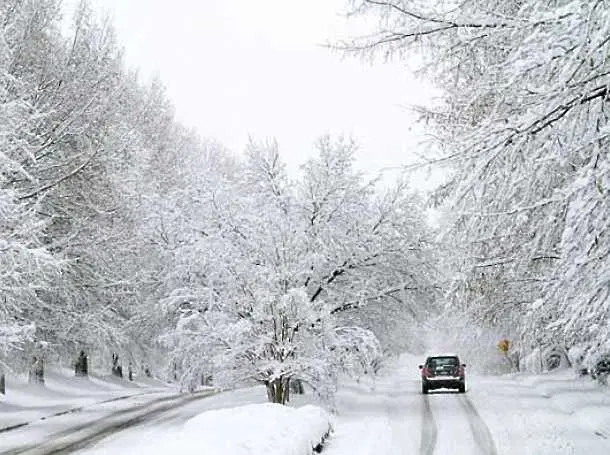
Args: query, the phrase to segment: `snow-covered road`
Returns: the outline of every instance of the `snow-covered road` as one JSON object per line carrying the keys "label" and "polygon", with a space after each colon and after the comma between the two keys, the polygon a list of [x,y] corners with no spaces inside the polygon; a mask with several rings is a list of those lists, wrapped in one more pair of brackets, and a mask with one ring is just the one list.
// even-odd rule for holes
{"label": "snow-covered road", "polygon": [[[375,381],[345,382],[337,395],[337,412],[333,417],[334,430],[323,452],[328,455],[400,455],[404,454],[447,455],[477,454],[488,455],[610,455],[610,391],[587,378],[577,378],[569,371],[544,375],[521,375],[497,377],[469,375],[467,394],[441,391],[421,395],[417,364],[421,359],[404,356],[384,368]],[[182,431],[187,420],[203,412],[265,401],[264,389],[258,387],[221,393],[201,399],[165,394],[138,396],[126,400],[89,407],[87,411],[40,421],[25,428],[0,435],[0,446],[13,445],[7,453],[18,454],[78,453],[82,455],[167,453],[167,446],[184,437]],[[231,428],[218,428],[218,434],[226,435],[228,448],[233,437]],[[206,446],[198,432],[193,440],[193,447]],[[295,406],[305,404],[312,396],[295,397]],[[267,436],[260,434],[261,441]]]}
{"label": "snow-covered road", "polygon": [[487,455],[517,454],[546,455],[574,454],[599,455],[610,453],[610,392],[586,378],[576,378],[569,372],[541,376],[485,377],[470,376],[468,394],[440,391],[421,395],[416,359],[404,358],[386,371],[373,383],[351,384],[339,392],[339,414],[335,423],[335,433],[324,453],[331,455],[360,455],[381,453],[389,455],[411,454],[442,455],[478,454]]}
{"label": "snow-covered road", "polygon": [[36,455],[44,455],[60,453],[72,453],[122,431],[143,424],[154,424],[162,429],[167,422],[174,421],[176,425],[183,423],[189,418],[200,413],[201,409],[190,410],[189,405],[210,396],[214,392],[201,392],[193,395],[187,395],[172,393],[161,393],[136,396],[121,402],[105,402],[89,406],[73,413],[65,414],[33,422],[28,426],[4,433],[0,438],[0,455],[15,455],[19,454]]}

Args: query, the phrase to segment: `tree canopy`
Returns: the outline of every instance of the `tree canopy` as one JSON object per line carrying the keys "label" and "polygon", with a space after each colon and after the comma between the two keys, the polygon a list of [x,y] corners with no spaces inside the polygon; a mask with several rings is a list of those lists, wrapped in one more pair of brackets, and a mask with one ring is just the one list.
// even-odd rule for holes
{"label": "tree canopy", "polygon": [[352,3],[355,13],[377,16],[380,23],[375,33],[346,44],[348,50],[385,55],[403,55],[412,51],[423,57],[422,74],[434,80],[443,93],[437,103],[421,110],[422,117],[433,123],[442,153],[428,157],[428,163],[444,166],[449,177],[436,196],[442,205],[445,239],[456,248],[453,256],[454,284],[447,297],[456,305],[470,311],[474,318],[504,328],[525,351],[535,346],[560,342],[570,347],[579,345],[594,355],[609,347],[610,274],[608,228],[610,221],[608,134],[608,45],[610,9],[606,1],[494,1],[470,0],[463,2],[404,0],[357,0]]}

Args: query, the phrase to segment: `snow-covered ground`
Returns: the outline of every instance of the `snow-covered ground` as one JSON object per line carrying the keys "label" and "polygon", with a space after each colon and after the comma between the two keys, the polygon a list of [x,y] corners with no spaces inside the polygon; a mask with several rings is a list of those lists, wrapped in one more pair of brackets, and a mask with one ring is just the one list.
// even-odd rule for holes
{"label": "snow-covered ground", "polygon": [[339,395],[339,414],[334,422],[335,432],[325,452],[329,455],[399,454],[507,454],[555,455],[564,454],[582,454],[593,455],[610,454],[610,390],[599,386],[587,378],[578,378],[570,371],[539,375],[518,375],[495,377],[468,376],[468,393],[464,395],[448,391],[438,391],[425,396],[420,393],[419,372],[417,366],[423,359],[403,356],[383,371],[374,384],[345,386]]}
{"label": "snow-covered ground", "polygon": [[179,407],[163,408],[156,401],[163,392],[157,392],[108,403],[86,407],[90,410],[49,419],[26,428],[0,434],[0,448],[21,432],[21,438],[31,435],[45,437],[44,427],[67,428],[93,415],[91,409],[97,409],[97,417],[105,412],[106,420],[115,416],[110,410],[128,413],[128,406],[140,405],[147,409],[156,406],[163,412],[148,414],[146,419],[119,432],[108,433],[83,447],[73,446],[82,455],[96,455],[126,453],[137,455],[173,452],[183,455],[193,452],[215,455],[260,454],[309,455],[314,444],[328,429],[329,419],[333,430],[322,452],[329,455],[404,454],[507,454],[556,455],[567,454],[606,455],[610,453],[610,391],[587,378],[578,378],[570,371],[539,375],[516,375],[497,377],[468,375],[468,394],[439,391],[425,396],[420,393],[418,364],[422,359],[404,356],[385,367],[374,381],[345,381],[337,396],[337,413],[330,417],[318,408],[309,405],[311,396],[297,397],[291,409],[265,404],[264,389],[257,387],[221,393],[196,400],[184,401]]}
{"label": "snow-covered ground", "polygon": [[169,386],[153,379],[141,378],[133,382],[114,377],[110,375],[102,377],[93,375],[86,378],[75,378],[72,370],[64,369],[51,369],[46,372],[45,385],[41,386],[28,383],[27,378],[23,376],[8,376],[6,395],[0,395],[0,432],[9,427],[68,412],[97,403],[104,401],[117,401],[138,395],[171,390]]}
{"label": "snow-covered ground", "polygon": [[82,455],[100,455],[122,453],[154,455],[174,452],[183,455],[204,453],[208,455],[250,455],[254,454],[277,455],[310,455],[313,447],[317,445],[329,431],[332,418],[319,407],[308,404],[310,397],[296,397],[292,407],[267,404],[264,387],[251,387],[222,393],[194,402],[135,428],[114,435],[78,453]]}
{"label": "snow-covered ground", "polygon": [[321,444],[330,431],[330,419],[327,413],[319,407],[310,405],[296,408],[267,403],[263,403],[221,409],[204,412],[186,422],[182,427],[166,424],[160,429],[154,426],[149,426],[148,431],[138,431],[128,436],[114,438],[101,444],[94,449],[83,452],[89,455],[100,455],[112,453],[157,454],[179,453],[181,455],[250,455],[254,454],[277,455],[311,455],[313,448]]}
{"label": "snow-covered ground", "polygon": [[27,378],[10,376],[7,381],[6,395],[0,395],[0,453],[13,448],[36,445],[55,437],[70,428],[85,427],[96,420],[103,419],[114,413],[146,408],[151,404],[160,403],[180,396],[176,389],[159,381],[147,378],[139,378],[132,382],[111,376],[90,376],[86,378],[76,378],[70,369],[49,369],[45,374],[45,386],[28,384]]}

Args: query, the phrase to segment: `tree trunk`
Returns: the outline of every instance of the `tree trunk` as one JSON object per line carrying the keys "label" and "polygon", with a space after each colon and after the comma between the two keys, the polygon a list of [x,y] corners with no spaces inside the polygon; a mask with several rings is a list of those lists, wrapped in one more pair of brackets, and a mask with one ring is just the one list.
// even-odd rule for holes
{"label": "tree trunk", "polygon": [[301,379],[291,379],[290,382],[290,389],[291,393],[295,393],[296,394],[301,395],[305,393],[303,382]]}
{"label": "tree trunk", "polygon": [[118,377],[123,378],[122,367],[122,366],[119,362],[119,358],[118,354],[114,353],[112,355],[112,373],[113,375]]}
{"label": "tree trunk", "polygon": [[267,395],[269,402],[273,403],[282,404],[286,404],[289,400],[289,388],[290,378],[279,378],[271,381],[266,382]]}
{"label": "tree trunk", "polygon": [[75,376],[80,377],[87,377],[88,375],[88,359],[84,351],[81,351],[77,360],[75,364]]}
{"label": "tree trunk", "polygon": [[268,382],[265,382],[268,400],[269,402],[274,403],[275,401],[275,395],[273,386]]}
{"label": "tree trunk", "polygon": [[30,368],[29,375],[29,382],[32,383],[44,385],[45,380],[44,377],[44,359],[40,358],[34,357],[33,362]]}
{"label": "tree trunk", "polygon": [[2,371],[2,373],[0,373],[0,394],[5,395],[6,393],[5,387],[6,385],[5,375]]}

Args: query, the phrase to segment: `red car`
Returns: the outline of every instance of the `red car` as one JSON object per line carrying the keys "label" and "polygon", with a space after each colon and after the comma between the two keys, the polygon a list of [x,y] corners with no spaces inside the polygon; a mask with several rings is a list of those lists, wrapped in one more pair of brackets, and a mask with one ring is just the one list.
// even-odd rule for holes
{"label": "red car", "polygon": [[466,389],[465,374],[465,369],[466,365],[461,363],[457,355],[449,354],[451,355],[437,355],[427,357],[426,361],[424,365],[418,365],[421,371],[422,389],[422,394],[427,394],[429,390],[445,388],[453,389],[457,389],[459,393],[465,393]]}

